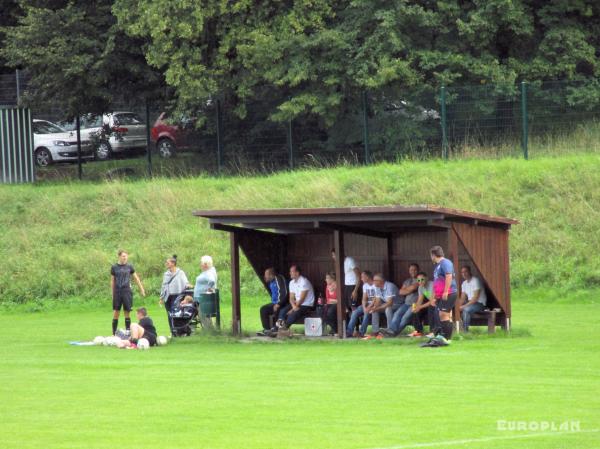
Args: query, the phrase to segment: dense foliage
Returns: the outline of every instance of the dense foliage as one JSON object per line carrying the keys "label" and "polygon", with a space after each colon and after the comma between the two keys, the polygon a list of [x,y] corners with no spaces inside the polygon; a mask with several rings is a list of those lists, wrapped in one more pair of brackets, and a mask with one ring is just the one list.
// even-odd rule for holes
{"label": "dense foliage", "polygon": [[112,15],[110,2],[79,0],[23,0],[18,2],[23,11],[16,25],[3,28],[5,40],[0,53],[12,66],[25,68],[30,78],[27,101],[37,106],[46,105],[61,109],[66,116],[73,116],[80,112],[103,112],[111,102],[135,95],[142,97],[151,93],[160,85],[161,75],[146,65],[143,53],[143,40],[127,36]]}
{"label": "dense foliage", "polygon": [[[333,2],[321,0],[261,2],[260,7],[248,0],[228,2],[219,1],[115,0],[114,13],[129,34],[146,39],[149,45],[146,54],[150,64],[164,71],[168,83],[176,88],[180,105],[191,109],[199,98],[219,93],[233,97],[243,114],[245,102],[267,89],[281,99],[276,116],[282,118],[313,112],[331,121],[344,112],[353,95],[363,90],[393,90],[389,95],[401,95],[405,90],[424,89],[445,84],[493,84],[496,89],[512,92],[517,80],[579,79],[584,81],[582,89],[598,88],[600,33],[600,4],[593,0],[537,0],[407,1],[359,0]],[[579,101],[586,101],[586,95],[581,95]]]}
{"label": "dense foliage", "polygon": [[63,100],[72,111],[82,102],[92,106],[101,105],[116,95],[144,91],[158,79],[146,63],[165,77],[179,109],[190,111],[199,109],[208,97],[221,96],[243,117],[251,100],[268,97],[273,102],[272,117],[283,120],[310,112],[331,125],[356,104],[361,91],[368,90],[391,99],[401,98],[407,92],[428,91],[442,84],[491,84],[496,91],[514,94],[516,80],[546,80],[565,79],[582,81],[568,96],[571,103],[599,103],[600,3],[594,0],[438,0],[403,1],[363,0],[330,1],[318,0],[253,2],[248,0],[226,1],[115,0],[111,2],[72,0],[18,0],[23,15],[18,24],[5,31],[2,54],[11,65],[25,66],[32,75],[38,96]]}

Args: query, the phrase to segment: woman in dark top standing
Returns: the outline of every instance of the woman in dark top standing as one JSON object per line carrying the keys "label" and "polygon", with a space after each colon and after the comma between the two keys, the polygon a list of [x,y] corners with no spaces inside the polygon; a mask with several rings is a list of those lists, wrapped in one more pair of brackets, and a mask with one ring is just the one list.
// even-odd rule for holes
{"label": "woman in dark top standing", "polygon": [[444,257],[444,253],[441,246],[433,246],[430,251],[431,259],[434,264],[433,282],[434,298],[432,302],[434,307],[436,304],[439,312],[441,332],[442,336],[448,341],[451,337],[453,332],[452,317],[452,313],[457,297],[457,284],[456,284],[454,267],[452,262]]}
{"label": "woman in dark top standing", "polygon": [[118,327],[118,323],[121,307],[124,310],[126,330],[129,331],[131,324],[130,314],[133,304],[133,294],[131,288],[131,278],[132,276],[140,290],[141,295],[145,297],[145,291],[141,281],[133,266],[128,263],[128,253],[123,250],[118,250],[118,262],[111,267],[111,288],[113,300],[113,311],[112,330],[113,336],[116,332]]}

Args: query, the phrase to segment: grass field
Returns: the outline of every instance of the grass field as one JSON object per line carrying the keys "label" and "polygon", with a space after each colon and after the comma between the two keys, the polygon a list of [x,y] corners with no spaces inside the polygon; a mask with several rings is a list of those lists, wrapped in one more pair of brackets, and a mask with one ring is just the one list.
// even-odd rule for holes
{"label": "grass field", "polygon": [[[0,448],[164,448],[187,447],[218,448],[421,448],[425,447],[514,448],[596,448],[600,446],[600,357],[600,343],[594,334],[600,317],[600,272],[593,254],[600,241],[600,157],[595,155],[532,160],[425,162],[286,172],[269,176],[138,180],[103,183],[44,183],[32,186],[0,186],[0,252],[7,265],[0,273]],[[108,270],[120,246],[127,249],[151,296],[135,303],[148,305],[161,333],[166,333],[166,318],[156,302],[165,257],[177,252],[182,267],[193,279],[201,254],[212,254],[218,269],[225,325],[230,321],[228,238],[191,215],[192,209],[305,207],[392,204],[434,204],[518,218],[522,222],[511,231],[511,279],[513,287],[513,333],[491,337],[481,333],[454,341],[449,348],[423,349],[409,339],[378,341],[300,341],[249,343],[222,336],[200,335],[145,352],[67,345],[70,340],[91,339],[109,331]],[[258,310],[264,289],[242,256],[242,325],[248,334],[259,327]],[[499,431],[497,421],[579,423],[580,432]]]}
{"label": "grass field", "polygon": [[[82,307],[32,314],[18,310],[0,315],[3,343],[0,349],[0,442],[1,448],[164,448],[187,447],[218,448],[420,448],[424,447],[513,448],[597,448],[600,443],[600,400],[597,393],[600,382],[600,343],[593,331],[600,317],[600,304],[594,299],[575,300],[568,297],[551,300],[521,290],[514,302],[514,331],[511,336],[499,335],[491,338],[481,334],[455,341],[448,348],[426,349],[407,339],[370,341],[247,343],[220,337],[196,336],[145,352],[119,350],[108,347],[74,347],[67,344],[69,340],[95,337],[109,329],[109,307]],[[560,423],[578,421],[580,432],[499,431],[497,420]],[[257,327],[257,298],[245,302],[243,318],[248,330]],[[149,307],[161,333],[166,331],[166,318],[156,304]]]}

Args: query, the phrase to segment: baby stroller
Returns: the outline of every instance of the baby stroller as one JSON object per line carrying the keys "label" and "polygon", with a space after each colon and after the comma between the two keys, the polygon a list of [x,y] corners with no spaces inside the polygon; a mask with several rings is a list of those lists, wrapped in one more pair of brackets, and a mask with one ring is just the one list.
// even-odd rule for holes
{"label": "baby stroller", "polygon": [[198,305],[193,301],[191,303],[181,304],[186,296],[193,296],[193,290],[185,290],[174,300],[169,313],[169,319],[171,320],[174,336],[190,336],[197,325],[198,321]]}

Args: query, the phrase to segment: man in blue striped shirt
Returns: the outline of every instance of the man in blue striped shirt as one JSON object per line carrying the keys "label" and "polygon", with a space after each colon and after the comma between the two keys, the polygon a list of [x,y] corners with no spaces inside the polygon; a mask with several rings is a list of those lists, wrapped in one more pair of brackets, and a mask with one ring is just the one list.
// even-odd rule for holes
{"label": "man in blue striped shirt", "polygon": [[256,333],[259,335],[264,335],[269,332],[270,327],[269,316],[277,316],[280,310],[286,306],[289,301],[287,284],[285,278],[280,274],[278,274],[274,268],[269,268],[265,270],[264,279],[268,285],[271,295],[271,302],[265,305],[260,308],[260,314],[263,330],[264,331]]}

